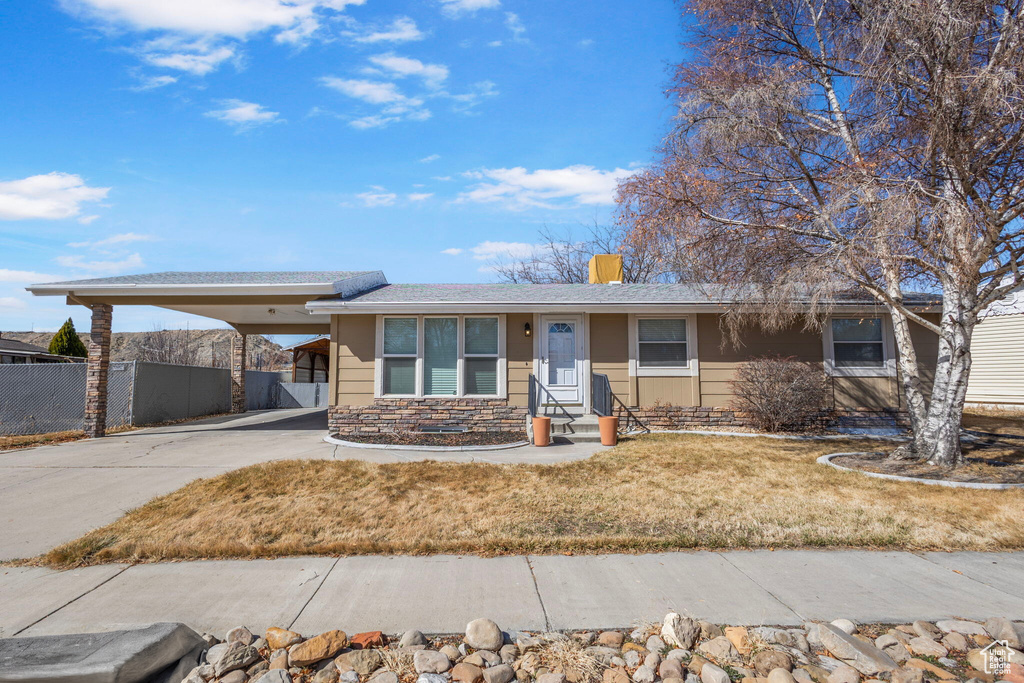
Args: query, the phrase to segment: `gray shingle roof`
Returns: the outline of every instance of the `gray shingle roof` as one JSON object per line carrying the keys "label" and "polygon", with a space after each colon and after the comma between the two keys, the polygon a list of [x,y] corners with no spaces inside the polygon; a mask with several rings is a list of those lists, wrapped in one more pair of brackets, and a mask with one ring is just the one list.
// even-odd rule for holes
{"label": "gray shingle roof", "polygon": [[372,274],[377,271],[291,271],[269,272],[258,271],[246,272],[180,272],[172,271],[155,273],[44,283],[38,283],[48,285],[75,285],[79,286],[114,285],[224,285],[329,284],[359,276]]}
{"label": "gray shingle roof", "polygon": [[5,351],[12,351],[27,353],[40,353],[44,354],[49,353],[47,349],[41,347],[17,340],[0,337],[0,352]]}
{"label": "gray shingle roof", "polygon": [[[389,284],[343,299],[343,301],[361,304],[417,304],[421,303],[486,304],[711,304],[737,301],[736,293],[715,285],[665,284],[660,283],[646,284],[500,284]],[[939,298],[933,295],[915,294],[908,297],[909,302],[923,304],[937,302]],[[843,303],[876,303],[867,295],[841,297]]]}

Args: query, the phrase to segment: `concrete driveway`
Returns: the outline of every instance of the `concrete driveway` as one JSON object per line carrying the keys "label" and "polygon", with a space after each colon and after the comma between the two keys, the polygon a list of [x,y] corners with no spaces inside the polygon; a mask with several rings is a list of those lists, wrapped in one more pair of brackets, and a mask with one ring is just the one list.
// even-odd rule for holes
{"label": "concrete driveway", "polygon": [[288,459],[323,458],[395,462],[429,459],[504,463],[527,462],[549,462],[585,458],[602,447],[591,444],[565,445],[541,449],[531,447],[475,453],[410,452],[347,448],[322,442],[326,432],[326,411],[321,409],[294,409],[257,412],[127,432],[102,438],[0,453],[0,561],[32,557],[113,521],[131,509],[193,481],[257,463]]}

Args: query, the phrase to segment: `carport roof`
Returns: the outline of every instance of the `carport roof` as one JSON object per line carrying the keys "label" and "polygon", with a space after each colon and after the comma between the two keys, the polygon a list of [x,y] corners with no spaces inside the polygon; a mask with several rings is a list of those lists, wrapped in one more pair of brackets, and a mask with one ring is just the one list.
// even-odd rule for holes
{"label": "carport roof", "polygon": [[35,294],[61,294],[70,291],[80,291],[128,289],[186,289],[190,291],[212,287],[245,288],[288,288],[311,287],[323,289],[325,294],[341,294],[349,296],[363,290],[342,286],[348,282],[360,282],[367,287],[377,286],[387,282],[381,271],[303,271],[191,272],[170,271],[163,272],[36,284],[26,288]]}

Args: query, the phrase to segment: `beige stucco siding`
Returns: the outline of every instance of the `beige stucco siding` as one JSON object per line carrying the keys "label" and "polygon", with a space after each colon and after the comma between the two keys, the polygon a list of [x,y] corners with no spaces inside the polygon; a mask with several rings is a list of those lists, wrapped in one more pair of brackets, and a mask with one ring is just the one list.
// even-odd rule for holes
{"label": "beige stucco siding", "polygon": [[624,314],[590,314],[590,348],[592,372],[607,375],[613,392],[625,403],[632,405],[632,392],[629,371],[629,353],[628,316]]}
{"label": "beige stucco siding", "polygon": [[975,328],[972,344],[972,367],[968,385],[967,400],[971,402],[1007,404],[1024,404],[1024,314],[1010,314],[985,317]]}
{"label": "beige stucco siding", "polygon": [[332,405],[369,405],[373,403],[374,393],[374,366],[376,330],[376,315],[342,315],[344,316],[331,316],[337,320],[332,321],[332,349],[336,349],[337,357],[331,361],[337,363],[337,392],[332,391]]}
{"label": "beige stucco siding", "polygon": [[533,324],[533,314],[508,314],[506,318],[506,341],[508,393],[509,404],[520,406],[527,406],[529,394],[529,376],[533,371],[533,337],[527,338],[524,333],[524,326],[528,323]]}

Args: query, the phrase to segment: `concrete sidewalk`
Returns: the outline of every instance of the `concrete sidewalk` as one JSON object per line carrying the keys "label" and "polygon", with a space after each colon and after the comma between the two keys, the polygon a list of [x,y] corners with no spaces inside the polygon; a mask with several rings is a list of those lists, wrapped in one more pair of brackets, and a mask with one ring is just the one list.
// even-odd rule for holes
{"label": "concrete sidewalk", "polygon": [[1024,619],[1024,553],[925,553],[797,550],[791,551],[690,552],[644,555],[474,557],[470,556],[377,556],[99,566],[61,572],[38,568],[0,568],[0,637],[98,631],[165,621],[182,621],[196,629],[220,634],[241,623],[260,631],[274,624],[310,634],[337,627],[351,632],[378,630],[392,633],[414,628],[430,633],[460,632],[469,620],[485,615],[508,629],[536,630],[626,627],[639,620],[659,621],[671,609],[719,623],[790,625],[809,619],[847,618],[862,622],[907,622],[917,619],[1006,617]]}

